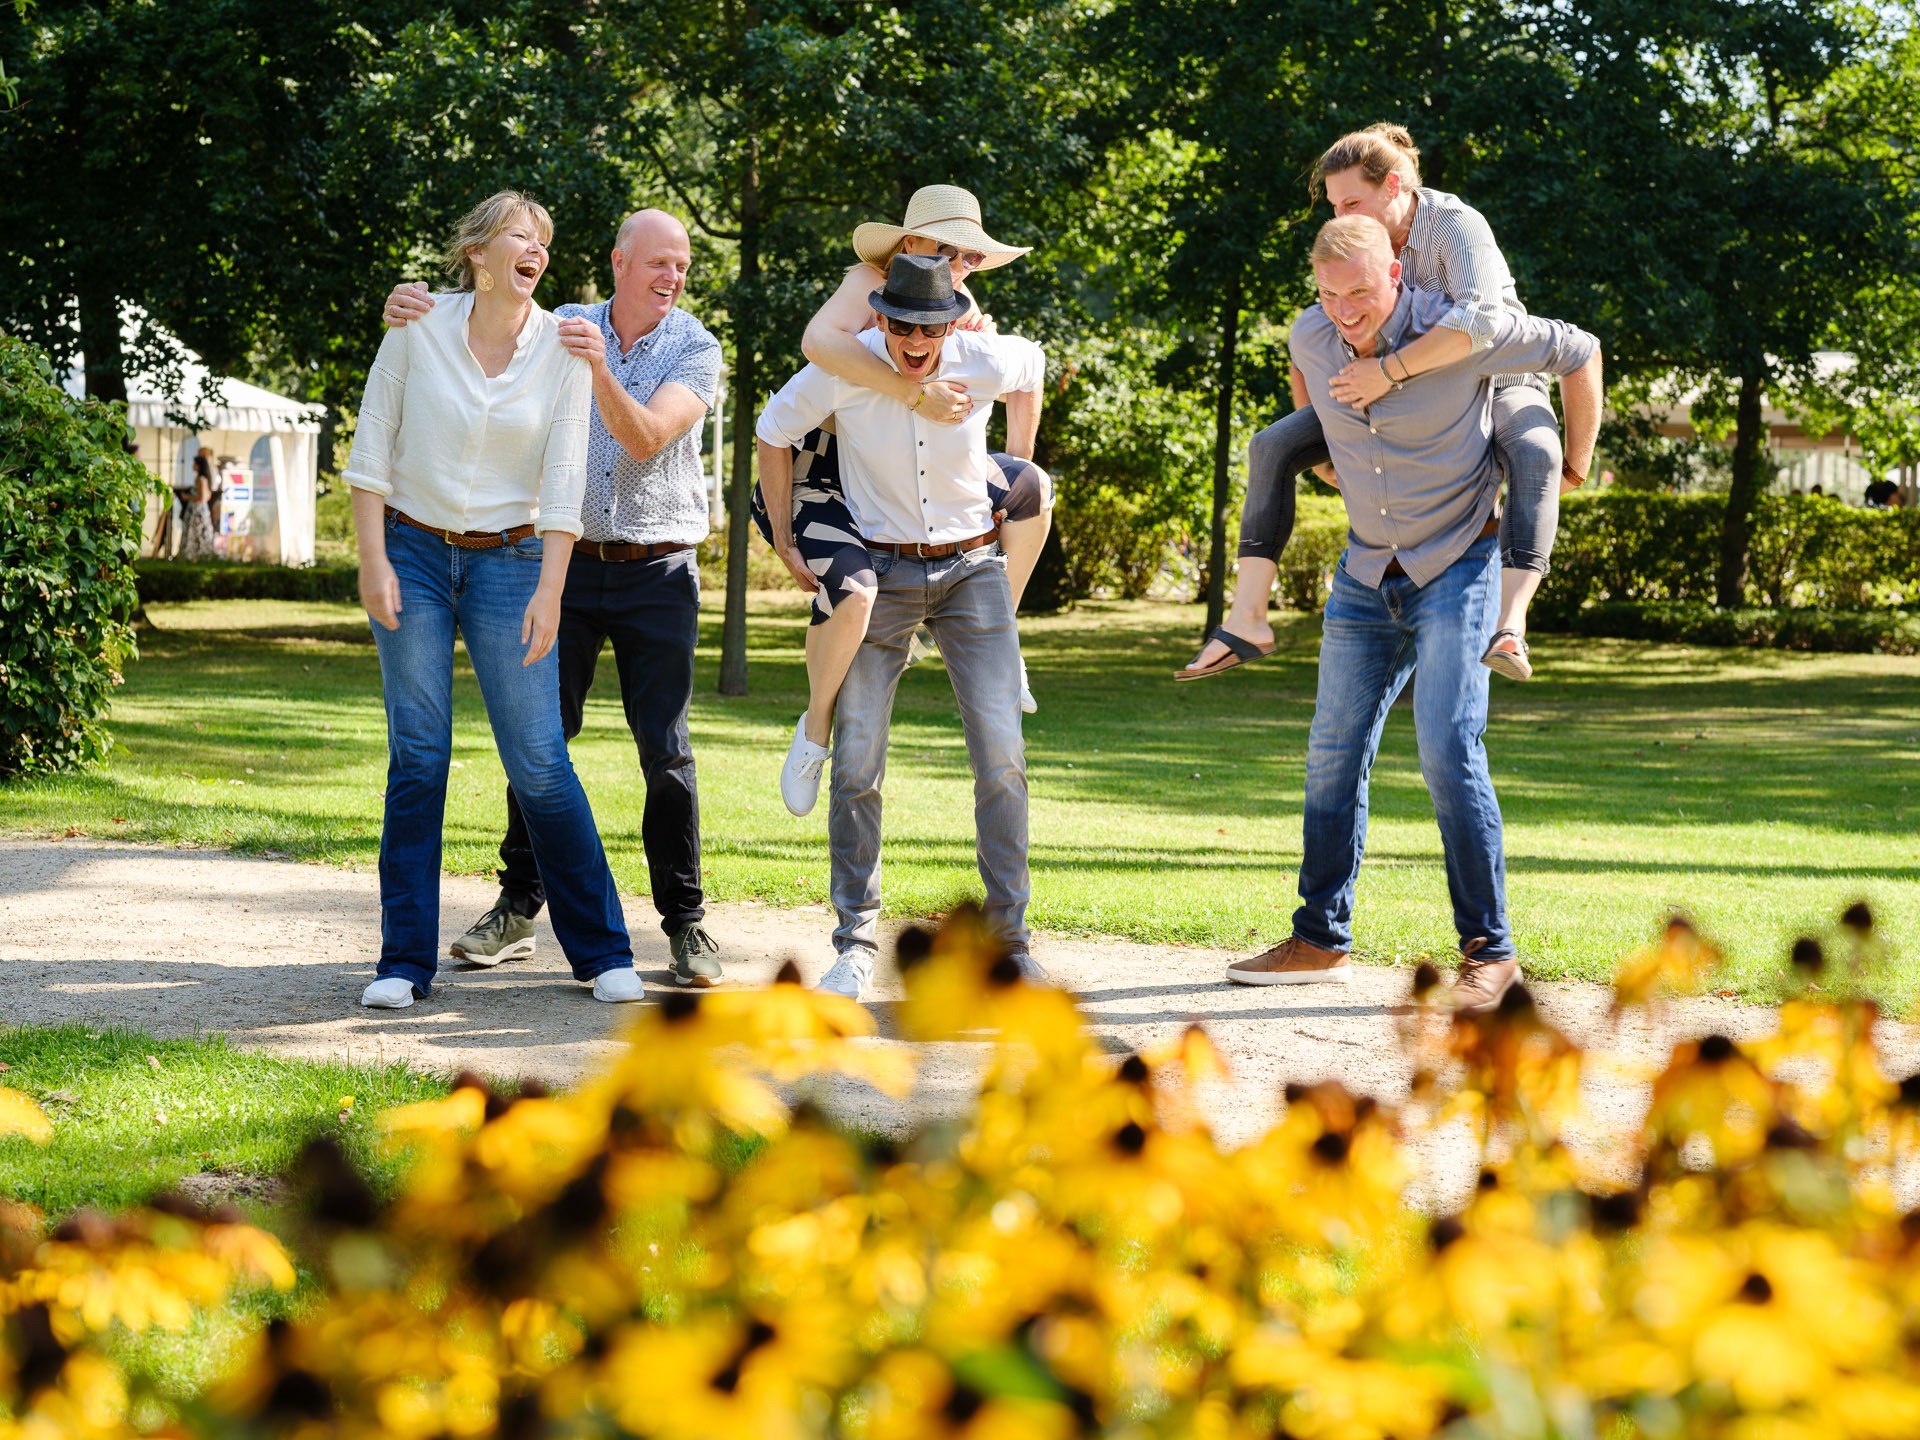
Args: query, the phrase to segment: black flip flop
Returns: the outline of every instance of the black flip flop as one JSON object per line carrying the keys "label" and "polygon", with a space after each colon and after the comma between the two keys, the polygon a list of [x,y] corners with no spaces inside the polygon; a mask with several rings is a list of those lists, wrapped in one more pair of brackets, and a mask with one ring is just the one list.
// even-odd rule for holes
{"label": "black flip flop", "polygon": [[1189,681],[1212,677],[1243,665],[1272,655],[1277,647],[1274,643],[1263,647],[1232,634],[1222,626],[1214,629],[1195,656],[1196,661],[1205,650],[1206,644],[1217,640],[1228,649],[1228,654],[1206,667],[1196,670],[1190,667],[1174,672],[1175,681]]}

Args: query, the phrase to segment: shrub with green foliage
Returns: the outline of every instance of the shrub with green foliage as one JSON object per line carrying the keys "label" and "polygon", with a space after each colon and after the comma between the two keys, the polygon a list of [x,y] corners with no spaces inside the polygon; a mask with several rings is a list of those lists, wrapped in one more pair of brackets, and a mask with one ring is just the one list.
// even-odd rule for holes
{"label": "shrub with green foliage", "polygon": [[100,758],[110,744],[106,723],[112,689],[121,682],[120,666],[136,652],[130,622],[136,600],[133,561],[139,549],[145,497],[159,484],[123,446],[127,431],[122,408],[68,398],[43,352],[18,339],[0,335],[0,778],[81,765]]}
{"label": "shrub with green foliage", "polygon": [[355,600],[358,596],[358,570],[356,565],[328,566],[323,565],[301,568],[222,561],[195,562],[142,559],[136,566],[140,599],[143,604],[207,600]]}
{"label": "shrub with green foliage", "polygon": [[1761,608],[1722,610],[1707,601],[1646,601],[1642,602],[1604,602],[1579,611],[1569,623],[1574,632],[1587,635],[1719,646],[1749,646],[1821,652],[1920,655],[1920,614],[1899,610],[1846,610],[1803,608]]}
{"label": "shrub with green foliage", "polygon": [[1348,524],[1344,503],[1336,496],[1302,494],[1297,499],[1295,527],[1278,561],[1278,594],[1289,608],[1304,612],[1317,612],[1326,602],[1332,573],[1347,545]]}
{"label": "shrub with green foliage", "polygon": [[[1563,504],[1551,571],[1533,608],[1533,622],[1542,629],[1567,629],[1589,606],[1604,606],[1603,615],[1621,615],[1620,605],[1653,603],[1711,604],[1715,596],[1724,496],[1659,494],[1611,488],[1594,494],[1570,496]],[[1762,496],[1755,514],[1747,598],[1749,605],[1771,609],[1879,610],[1920,601],[1920,512],[1854,509],[1828,496]]]}

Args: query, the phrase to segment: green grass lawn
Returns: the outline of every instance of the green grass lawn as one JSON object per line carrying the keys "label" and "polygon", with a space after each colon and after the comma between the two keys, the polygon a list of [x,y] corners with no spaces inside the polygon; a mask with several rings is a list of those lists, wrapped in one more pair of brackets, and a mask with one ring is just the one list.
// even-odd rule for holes
{"label": "green grass lawn", "polygon": [[0,1137],[0,1195],[35,1205],[53,1217],[85,1204],[113,1210],[142,1202],[186,1177],[211,1173],[220,1199],[265,1200],[259,1183],[282,1172],[314,1136],[330,1136],[379,1187],[396,1183],[401,1161],[385,1151],[372,1126],[381,1108],[446,1093],[446,1080],[410,1072],[406,1067],[289,1061],[231,1047],[221,1037],[161,1040],[132,1031],[64,1026],[0,1030],[0,1084],[36,1098],[54,1124],[54,1139],[43,1147],[20,1137]]}
{"label": "green grass lawn", "polygon": [[[1794,935],[1826,929],[1846,902],[1868,898],[1896,945],[1920,935],[1919,659],[1721,650],[1539,637],[1532,685],[1496,681],[1488,744],[1507,823],[1510,910],[1530,971],[1601,978],[1676,907],[1687,908],[1733,955],[1733,983],[1764,996]],[[1303,758],[1314,693],[1318,618],[1277,614],[1277,657],[1214,681],[1176,687],[1167,676],[1193,652],[1199,610],[1185,605],[1097,603],[1022,625],[1039,712],[1026,724],[1033,803],[1034,924],[1046,928],[1228,946],[1269,943],[1287,933],[1299,853]],[[157,607],[115,711],[120,750],[104,769],[0,789],[0,829],[214,845],[371,868],[377,855],[385,755],[378,668],[364,620],[351,605],[205,602]],[[718,605],[708,607],[692,725],[703,794],[704,861],[713,898],[815,903],[826,899],[825,807],[798,821],[781,807],[775,778],[805,690],[800,650],[805,613],[791,597],[761,596],[752,608],[749,698],[717,696]],[[958,717],[938,662],[909,671],[900,691],[888,784],[886,888],[891,911],[925,914],[978,887],[972,867],[971,793]],[[1392,718],[1372,783],[1373,817],[1358,903],[1359,952],[1373,961],[1451,954],[1452,933],[1437,834],[1405,709]],[[645,891],[640,780],[608,657],[575,754],[623,888]],[[502,780],[471,673],[462,671],[444,861],[453,872],[490,871],[503,815]]]}

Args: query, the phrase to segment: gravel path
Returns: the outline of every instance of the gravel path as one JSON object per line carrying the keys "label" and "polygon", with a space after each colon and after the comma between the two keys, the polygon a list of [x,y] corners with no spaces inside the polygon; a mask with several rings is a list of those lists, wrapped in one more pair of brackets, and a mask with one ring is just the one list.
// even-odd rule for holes
{"label": "gravel path", "polygon": [[[377,956],[378,891],[372,874],[208,851],[69,840],[0,840],[0,1022],[117,1024],[167,1036],[225,1031],[234,1043],[292,1056],[345,1058],[569,1082],[618,1045],[624,1008],[598,1003],[569,976],[543,919],[536,957],[489,970],[447,964],[430,999],[402,1012],[366,1012],[355,1003]],[[1203,1023],[1233,1069],[1232,1083],[1214,1090],[1208,1107],[1217,1131],[1229,1144],[1259,1135],[1277,1116],[1283,1084],[1333,1077],[1388,1100],[1403,1097],[1409,1077],[1392,1024],[1410,983],[1407,971],[1358,966],[1348,986],[1248,988],[1221,981],[1229,952],[1042,933],[1034,938],[1034,956],[1079,997],[1091,1029],[1116,1053],[1173,1039],[1193,1020]],[[1582,1148],[1602,1160],[1643,1111],[1646,1089],[1632,1078],[1663,1059],[1676,1039],[1718,1031],[1741,1039],[1773,1029],[1773,1009],[1706,998],[1671,1007],[1662,1021],[1615,1032],[1606,1017],[1608,989],[1589,983],[1541,983],[1534,988],[1545,1014],[1578,1040],[1625,1062],[1591,1081]],[[788,957],[812,980],[832,961],[826,908],[725,904],[708,915],[731,981],[765,984]],[[904,1105],[850,1083],[832,1088],[829,1107],[863,1127],[900,1129],[916,1118],[965,1110],[982,1047],[945,1043],[922,1048],[919,1089]],[[670,989],[667,946],[643,897],[626,898],[650,998]],[[442,932],[450,939],[494,900],[494,886],[476,877],[442,880]],[[1459,1132],[1422,1141],[1428,1184],[1452,1192],[1475,1163]],[[1910,1026],[1886,1024],[1881,1038],[1897,1074],[1920,1068],[1920,1039]],[[883,1037],[891,1035],[897,982],[884,981],[873,1005]]]}

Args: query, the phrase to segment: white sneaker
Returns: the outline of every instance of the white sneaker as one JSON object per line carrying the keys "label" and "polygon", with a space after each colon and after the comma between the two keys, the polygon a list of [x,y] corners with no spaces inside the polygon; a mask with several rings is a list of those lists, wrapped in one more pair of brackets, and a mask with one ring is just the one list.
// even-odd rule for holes
{"label": "white sneaker", "polygon": [[779,780],[783,801],[793,815],[804,817],[816,806],[823,768],[831,753],[829,747],[818,745],[808,739],[805,732],[806,718],[804,714],[796,724],[794,736]]}
{"label": "white sneaker", "polygon": [[595,999],[603,1002],[616,1003],[637,1001],[643,998],[644,988],[641,979],[631,967],[605,971],[594,980],[593,993]]}
{"label": "white sneaker", "polygon": [[858,1002],[862,1000],[867,989],[871,983],[875,952],[857,945],[841,953],[833,966],[814,987],[819,992],[844,996]]}
{"label": "white sneaker", "polygon": [[1020,707],[1023,713],[1030,714],[1037,713],[1037,703],[1029,686],[1024,658],[1022,658],[1020,668],[1021,672],[1020,689]]}
{"label": "white sneaker", "polygon": [[403,976],[391,976],[374,980],[363,992],[360,1003],[365,1007],[396,1009],[407,1008],[413,1004],[416,997],[414,984]]}

